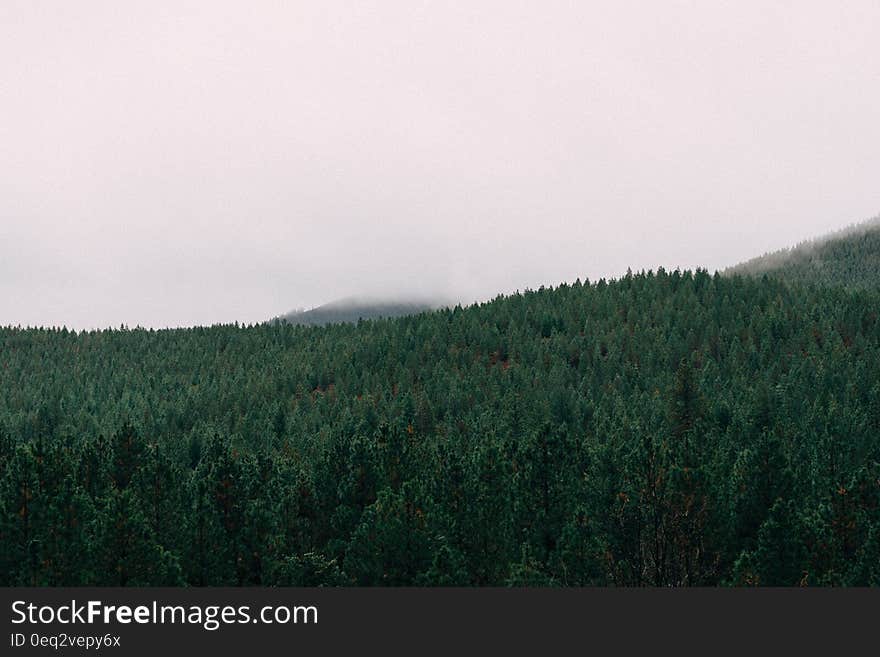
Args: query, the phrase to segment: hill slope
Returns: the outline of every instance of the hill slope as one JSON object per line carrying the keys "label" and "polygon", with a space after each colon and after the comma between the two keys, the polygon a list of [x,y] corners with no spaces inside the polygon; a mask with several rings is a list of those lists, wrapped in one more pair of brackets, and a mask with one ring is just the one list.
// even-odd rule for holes
{"label": "hill slope", "polygon": [[247,327],[223,326],[166,331],[120,330],[86,332],[0,328],[0,584],[383,585],[501,585],[880,584],[880,292],[790,285],[771,279],[660,271],[585,285],[566,285],[498,298],[489,303],[376,322],[315,327],[279,323]]}
{"label": "hill slope", "polygon": [[443,303],[437,300],[413,299],[386,300],[352,297],[332,302],[309,310],[295,310],[272,321],[281,321],[296,325],[319,326],[340,323],[356,323],[361,320],[397,317],[416,314],[441,307]]}
{"label": "hill slope", "polygon": [[765,274],[798,284],[837,285],[853,289],[868,288],[880,288],[880,216],[868,221],[816,240],[806,241],[794,247],[763,255],[726,270],[724,274],[761,275]]}

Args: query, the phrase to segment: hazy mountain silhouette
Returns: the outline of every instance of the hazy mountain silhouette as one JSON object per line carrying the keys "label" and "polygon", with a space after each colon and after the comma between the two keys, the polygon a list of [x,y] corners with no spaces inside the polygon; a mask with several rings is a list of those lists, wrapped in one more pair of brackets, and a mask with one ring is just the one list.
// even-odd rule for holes
{"label": "hazy mountain silhouette", "polygon": [[416,314],[442,307],[447,304],[441,299],[415,298],[386,299],[363,297],[347,297],[307,310],[297,309],[272,320],[301,325],[322,325],[342,323],[355,323],[360,320],[390,318]]}

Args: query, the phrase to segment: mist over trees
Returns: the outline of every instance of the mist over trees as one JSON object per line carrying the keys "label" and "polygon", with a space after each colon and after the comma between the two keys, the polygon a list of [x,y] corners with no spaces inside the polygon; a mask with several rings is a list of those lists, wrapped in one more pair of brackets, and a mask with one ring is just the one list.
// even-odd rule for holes
{"label": "mist over trees", "polygon": [[320,326],[337,323],[356,323],[360,320],[384,319],[416,314],[452,304],[439,299],[416,298],[408,299],[378,299],[350,297],[309,309],[297,309],[273,319],[272,322],[285,322],[297,325]]}
{"label": "mist over trees", "polygon": [[726,270],[725,274],[760,275],[765,274],[786,280],[790,283],[832,285],[854,288],[880,288],[880,216],[865,222],[859,223],[827,236],[814,240],[809,240],[789,249],[785,249],[754,258]]}

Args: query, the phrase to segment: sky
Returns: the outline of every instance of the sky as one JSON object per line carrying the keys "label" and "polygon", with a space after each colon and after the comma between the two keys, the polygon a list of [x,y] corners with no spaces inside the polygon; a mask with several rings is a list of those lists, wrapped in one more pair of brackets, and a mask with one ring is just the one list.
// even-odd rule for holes
{"label": "sky", "polygon": [[880,2],[691,1],[687,2],[461,0],[457,2],[315,0],[295,2],[3,0],[0,4],[0,325],[53,325],[79,329],[119,326],[167,327],[264,320],[286,311],[349,296],[441,296],[465,302],[569,280],[618,276],[628,269],[719,268],[877,215],[880,203]]}

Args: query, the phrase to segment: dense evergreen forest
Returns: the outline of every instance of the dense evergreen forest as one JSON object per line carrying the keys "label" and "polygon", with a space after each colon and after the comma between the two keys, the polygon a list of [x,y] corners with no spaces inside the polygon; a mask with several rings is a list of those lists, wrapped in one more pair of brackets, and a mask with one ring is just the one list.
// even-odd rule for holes
{"label": "dense evergreen forest", "polygon": [[[777,275],[743,276],[661,270],[504,296],[484,304],[386,320],[315,327],[279,323],[170,330],[70,331],[10,328],[0,330],[0,569],[5,585],[774,585],[879,585],[880,567],[880,293],[876,287],[794,284]],[[853,253],[877,245],[876,236],[854,245]]]}

